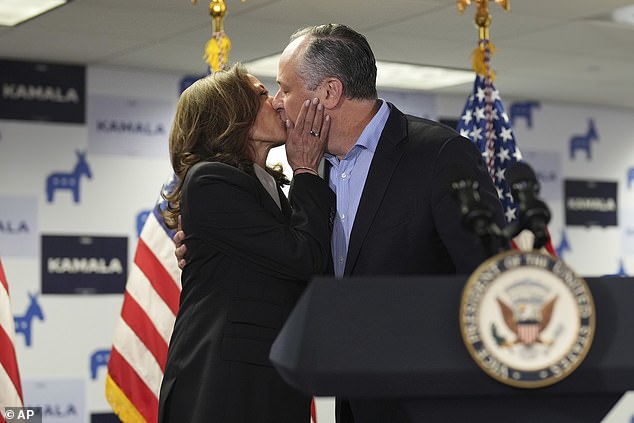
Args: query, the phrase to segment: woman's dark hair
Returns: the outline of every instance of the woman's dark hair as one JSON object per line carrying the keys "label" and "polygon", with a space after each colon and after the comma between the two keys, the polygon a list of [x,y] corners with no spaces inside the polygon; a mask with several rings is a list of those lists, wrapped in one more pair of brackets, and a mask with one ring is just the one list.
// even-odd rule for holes
{"label": "woman's dark hair", "polygon": [[[167,206],[162,213],[163,220],[168,228],[177,228],[183,182],[187,173],[192,166],[201,161],[212,161],[226,163],[247,173],[253,175],[254,158],[249,139],[250,133],[260,106],[260,99],[243,65],[238,63],[223,71],[218,71],[196,81],[182,93],[178,101],[174,118],[169,137],[169,150],[171,163],[178,182],[170,193],[162,193],[163,198],[167,201]],[[280,165],[266,169],[280,184],[288,184]]]}

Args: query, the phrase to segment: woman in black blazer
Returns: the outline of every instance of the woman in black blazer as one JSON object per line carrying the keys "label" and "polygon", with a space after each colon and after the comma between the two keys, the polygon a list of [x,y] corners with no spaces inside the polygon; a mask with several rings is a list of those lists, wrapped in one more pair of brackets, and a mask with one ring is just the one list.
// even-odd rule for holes
{"label": "woman in black blazer", "polygon": [[[229,70],[217,72],[196,82],[181,95],[170,135],[170,158],[180,184],[166,197],[169,205],[163,216],[167,226],[176,229],[179,215],[187,238],[187,267],[183,270],[180,306],[170,344],[159,400],[159,422],[214,423],[308,423],[310,419],[310,397],[285,384],[267,358],[271,345],[311,276],[327,271],[330,265],[330,216],[334,206],[334,195],[316,170],[324,150],[329,124],[317,102],[306,102],[294,125],[282,121],[271,102],[272,98],[261,83],[238,64]],[[291,163],[294,173],[289,202],[279,187],[287,181],[280,169],[267,167],[266,158],[271,148],[283,144],[286,139],[287,147],[304,150],[302,163]]]}

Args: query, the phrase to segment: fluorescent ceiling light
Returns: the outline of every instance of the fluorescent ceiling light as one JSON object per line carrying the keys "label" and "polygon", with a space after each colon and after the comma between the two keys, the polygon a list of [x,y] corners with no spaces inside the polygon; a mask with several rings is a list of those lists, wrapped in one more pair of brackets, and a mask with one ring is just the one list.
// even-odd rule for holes
{"label": "fluorescent ceiling light", "polygon": [[67,0],[0,0],[0,26],[13,26],[67,3]]}
{"label": "fluorescent ceiling light", "polygon": [[612,20],[615,22],[622,23],[630,25],[634,25],[634,4],[632,5],[626,6],[613,10],[612,15]]}
{"label": "fluorescent ceiling light", "polygon": [[257,77],[268,77],[277,78],[277,67],[280,55],[279,53],[275,55],[269,56],[249,62],[245,62],[244,64],[250,73]]}
{"label": "fluorescent ceiling light", "polygon": [[[417,90],[429,90],[461,84],[474,81],[475,76],[474,71],[461,70],[427,66],[389,62],[377,61],[377,87],[382,88],[391,88]],[[244,63],[248,70],[257,77],[276,77],[278,60],[280,55],[278,54],[253,61]]]}
{"label": "fluorescent ceiling light", "polygon": [[409,89],[428,90],[445,87],[452,86],[474,81],[475,77],[475,73],[471,71],[419,65],[377,61],[377,87]]}

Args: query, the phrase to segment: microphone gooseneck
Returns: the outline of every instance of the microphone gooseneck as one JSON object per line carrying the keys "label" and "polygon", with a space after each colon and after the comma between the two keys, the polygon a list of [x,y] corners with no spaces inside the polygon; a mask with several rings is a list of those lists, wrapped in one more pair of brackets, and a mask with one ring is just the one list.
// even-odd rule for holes
{"label": "microphone gooseneck", "polygon": [[533,249],[539,249],[546,245],[549,239],[547,227],[551,217],[550,211],[548,207],[538,196],[540,190],[540,186],[536,176],[531,167],[527,164],[523,162],[517,162],[507,170],[507,182],[510,188],[511,194],[518,205],[518,219],[519,223],[517,233],[523,229],[531,231],[534,235]]}
{"label": "microphone gooseneck", "polygon": [[478,191],[479,185],[478,181],[463,169],[459,168],[453,168],[451,174],[452,175],[450,186],[453,196],[458,203],[463,226],[475,234],[480,240],[488,256],[492,256],[504,250],[504,246],[507,242],[500,228],[495,224],[493,212],[489,206],[482,202]]}

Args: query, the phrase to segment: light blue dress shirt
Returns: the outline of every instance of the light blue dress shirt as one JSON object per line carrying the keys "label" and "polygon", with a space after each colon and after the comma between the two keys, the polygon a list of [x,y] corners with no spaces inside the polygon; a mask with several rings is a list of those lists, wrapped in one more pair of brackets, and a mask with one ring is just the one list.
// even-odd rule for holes
{"label": "light blue dress shirt", "polygon": [[342,160],[332,154],[326,154],[325,158],[331,165],[329,176],[329,186],[336,194],[337,213],[334,222],[331,245],[335,276],[341,278],[344,272],[350,236],[365,182],[378,142],[389,115],[389,107],[385,101],[381,100],[382,104],[379,110],[365,128],[353,147]]}

